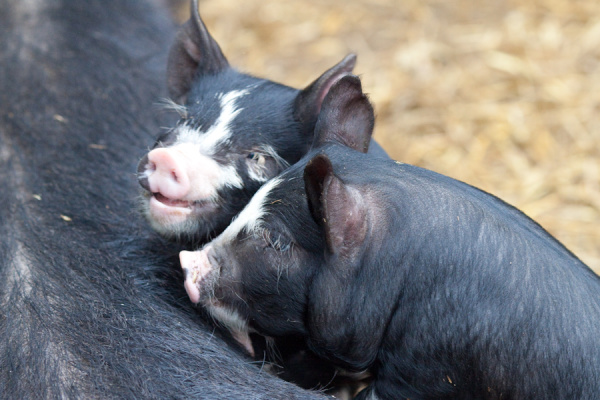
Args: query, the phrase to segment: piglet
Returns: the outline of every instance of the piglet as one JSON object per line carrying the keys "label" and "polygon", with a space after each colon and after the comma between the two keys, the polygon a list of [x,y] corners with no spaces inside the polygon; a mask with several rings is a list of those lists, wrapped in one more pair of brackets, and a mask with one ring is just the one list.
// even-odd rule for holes
{"label": "piglet", "polygon": [[302,337],[316,355],[344,370],[371,372],[374,381],[357,395],[357,399],[600,399],[600,279],[550,234],[518,210],[491,195],[466,184],[431,171],[365,154],[373,127],[372,107],[361,92],[358,78],[347,76],[336,82],[326,97],[316,127],[316,138],[313,148],[304,158],[276,178],[265,184],[226,230],[201,250],[181,253],[181,263],[186,275],[185,285],[191,300],[204,306],[240,338],[252,331],[275,337]]}
{"label": "piglet", "polygon": [[[165,237],[185,243],[203,242],[221,232],[245,205],[260,186],[300,159],[309,149],[313,140],[314,127],[323,99],[333,84],[342,77],[351,73],[356,61],[356,55],[350,54],[304,89],[300,90],[238,72],[229,65],[218,44],[209,33],[198,12],[198,0],[191,1],[191,18],[181,29],[170,52],[167,79],[173,108],[182,116],[176,125],[158,137],[152,149],[140,160],[137,173],[141,189],[140,205],[143,213],[153,229]],[[382,148],[375,144],[375,152],[385,157]]]}

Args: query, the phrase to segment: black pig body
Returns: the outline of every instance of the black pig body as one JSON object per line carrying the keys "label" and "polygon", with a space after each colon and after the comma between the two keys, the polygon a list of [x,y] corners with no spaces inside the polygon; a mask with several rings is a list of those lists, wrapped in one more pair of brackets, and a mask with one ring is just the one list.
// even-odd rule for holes
{"label": "black pig body", "polygon": [[298,163],[259,190],[239,216],[221,235],[198,252],[182,252],[179,256],[187,277],[185,286],[193,302],[203,303],[214,316],[221,319],[234,331],[256,331],[267,335],[304,338],[318,356],[351,371],[369,370],[374,382],[357,397],[363,399],[547,399],[600,398],[600,351],[598,331],[600,324],[600,278],[535,222],[497,198],[468,185],[424,169],[364,154],[372,127],[372,111],[355,78],[345,77],[331,89],[318,119],[315,148]]}
{"label": "black pig body", "polygon": [[[356,57],[350,55],[322,75],[302,91],[242,73],[230,67],[219,46],[208,32],[198,13],[198,1],[191,2],[191,18],[181,29],[170,53],[168,73],[169,91],[175,107],[182,117],[175,127],[159,137],[153,148],[139,163],[138,174],[142,190],[141,204],[143,212],[154,229],[164,236],[188,244],[206,241],[222,231],[245,205],[260,186],[300,159],[309,149],[313,140],[314,126],[324,97],[333,83],[353,70]],[[386,156],[381,148],[374,143],[375,154]]]}
{"label": "black pig body", "polygon": [[163,398],[260,399],[319,398],[260,371],[216,334],[187,303],[173,257],[169,257],[169,248],[155,235],[148,234],[145,222],[132,211],[137,193],[132,157],[164,122],[157,119],[152,104],[160,97],[168,44],[174,35],[170,20],[155,2],[103,0],[75,1],[59,0],[36,1],[2,0],[0,6],[0,209],[0,395],[3,399],[106,399]]}

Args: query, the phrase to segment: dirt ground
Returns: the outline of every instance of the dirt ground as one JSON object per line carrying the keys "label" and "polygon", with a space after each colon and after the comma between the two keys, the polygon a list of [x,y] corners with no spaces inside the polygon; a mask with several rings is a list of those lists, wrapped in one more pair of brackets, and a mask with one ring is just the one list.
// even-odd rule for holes
{"label": "dirt ground", "polygon": [[[363,85],[375,106],[377,117],[375,136],[393,158],[440,172],[488,191],[516,206],[542,225],[592,268],[600,274],[600,58],[600,3],[596,0],[470,0],[443,1],[439,0],[202,0],[200,4],[201,13],[210,31],[221,45],[231,64],[246,72],[301,88],[350,52],[358,54],[357,73],[362,77]],[[188,3],[184,1],[179,17],[187,18]]]}

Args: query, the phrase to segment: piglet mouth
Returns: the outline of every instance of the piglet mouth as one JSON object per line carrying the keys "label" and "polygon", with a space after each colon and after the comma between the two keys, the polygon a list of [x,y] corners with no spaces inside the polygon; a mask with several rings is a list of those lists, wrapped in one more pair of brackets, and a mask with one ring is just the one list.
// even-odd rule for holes
{"label": "piglet mouth", "polygon": [[152,193],[153,197],[159,202],[169,207],[190,208],[194,205],[194,202],[183,200],[171,199],[165,196],[160,193]]}
{"label": "piglet mouth", "polygon": [[202,213],[203,214],[214,212],[217,208],[215,201],[211,199],[193,200],[189,200],[173,199],[165,196],[161,193],[149,193],[149,204],[151,212],[157,215],[169,215],[173,214],[178,215],[187,215],[193,212],[198,214]]}

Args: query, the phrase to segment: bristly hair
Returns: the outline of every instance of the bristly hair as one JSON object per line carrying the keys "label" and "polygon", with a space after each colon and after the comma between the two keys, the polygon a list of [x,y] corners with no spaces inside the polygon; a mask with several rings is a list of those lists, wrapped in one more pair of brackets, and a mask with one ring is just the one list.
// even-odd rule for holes
{"label": "bristly hair", "polygon": [[180,117],[187,120],[188,114],[188,110],[186,106],[181,104],[176,103],[176,102],[169,98],[162,98],[155,104],[159,107],[167,110],[171,110],[177,112]]}
{"label": "bristly hair", "polygon": [[260,151],[266,155],[270,156],[273,160],[275,160],[277,167],[283,170],[287,169],[290,165],[287,161],[278,154],[274,148],[268,145],[265,145],[261,146]]}
{"label": "bristly hair", "polygon": [[[247,152],[255,154],[256,160],[260,160],[260,156],[268,157],[274,161],[276,169],[275,174],[288,168],[290,164],[285,159],[280,156],[272,146],[265,144],[254,150],[250,150]],[[264,182],[268,181],[272,176],[273,171],[270,171],[268,166],[263,161],[262,165],[260,162],[249,167],[248,172],[251,178],[255,180],[255,181]]]}

